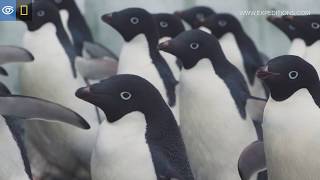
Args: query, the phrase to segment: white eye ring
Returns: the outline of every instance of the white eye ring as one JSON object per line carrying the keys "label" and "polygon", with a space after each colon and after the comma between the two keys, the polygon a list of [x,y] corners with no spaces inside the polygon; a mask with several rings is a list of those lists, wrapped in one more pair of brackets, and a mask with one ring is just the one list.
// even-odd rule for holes
{"label": "white eye ring", "polygon": [[37,12],[37,16],[42,17],[46,15],[44,14],[46,14],[44,10],[40,10]]}
{"label": "white eye ring", "polygon": [[196,18],[200,21],[204,21],[205,17],[204,14],[200,13],[198,13],[197,15],[196,13]]}
{"label": "white eye ring", "polygon": [[288,26],[290,30],[294,31],[296,28],[292,25],[291,24]]}
{"label": "white eye ring", "polygon": [[166,21],[162,21],[161,20],[160,25],[162,28],[167,28],[168,27],[168,23]]}
{"label": "white eye ring", "polygon": [[194,42],[190,44],[190,48],[194,50],[198,49],[199,48],[199,44]]}
{"label": "white eye ring", "polygon": [[292,80],[296,79],[299,75],[300,74],[296,71],[290,71],[288,74],[289,78]]}
{"label": "white eye ring", "polygon": [[320,24],[316,22],[313,22],[311,25],[312,28],[315,29],[319,29],[320,28]]}
{"label": "white eye ring", "polygon": [[137,24],[141,21],[138,20],[140,19],[136,17],[132,17],[131,19],[130,17],[130,22],[133,24]]}
{"label": "white eye ring", "polygon": [[55,3],[59,4],[62,3],[63,0],[54,0],[55,2]]}
{"label": "white eye ring", "polygon": [[121,92],[120,95],[120,96],[122,99],[127,101],[127,100],[131,99],[132,96],[130,92],[123,91],[125,92]]}
{"label": "white eye ring", "polygon": [[219,20],[218,22],[219,26],[223,27],[227,25],[227,22],[224,20]]}

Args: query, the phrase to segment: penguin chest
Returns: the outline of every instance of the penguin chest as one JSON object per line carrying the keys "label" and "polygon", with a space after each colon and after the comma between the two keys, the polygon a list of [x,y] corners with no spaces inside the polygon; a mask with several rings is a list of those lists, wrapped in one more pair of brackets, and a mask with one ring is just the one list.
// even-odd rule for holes
{"label": "penguin chest", "polygon": [[0,170],[0,179],[7,180],[29,180],[29,178],[26,172],[25,171],[24,163],[22,157],[21,152],[8,126],[5,121],[5,120],[1,115],[0,118],[0,145],[1,143],[0,154],[1,163]]}
{"label": "penguin chest", "polygon": [[306,48],[306,53],[305,51],[304,59],[312,65],[316,69],[318,74],[320,74],[320,60],[319,62],[320,56],[319,54],[320,50],[320,40],[314,43],[310,46]]}
{"label": "penguin chest", "polygon": [[182,70],[180,82],[181,82],[180,106],[181,128],[182,134],[185,141],[191,165],[195,171],[195,176],[199,179],[239,179],[237,169],[237,163],[240,153],[245,147],[256,139],[255,130],[250,119],[242,119],[237,109],[237,107],[225,83],[215,73],[210,61],[208,60],[201,60],[195,67],[189,70]]}
{"label": "penguin chest", "polygon": [[147,145],[145,137],[146,127],[146,123],[144,115],[139,112],[134,112],[124,116],[124,117],[113,123],[103,122],[100,128],[96,146],[92,158],[92,172],[93,180],[116,180],[120,179],[125,180],[137,179],[146,180],[157,180],[148,144]]}
{"label": "penguin chest", "polygon": [[297,38],[293,40],[290,48],[288,52],[289,55],[295,55],[300,57],[303,58],[305,54],[306,49],[306,45],[303,39]]}
{"label": "penguin chest", "polygon": [[264,132],[265,148],[269,178],[273,180],[281,180],[285,179],[296,180],[316,180],[320,178],[320,174],[319,170],[320,164],[319,156],[320,148],[320,126],[319,122],[320,116],[320,111],[319,109],[306,89],[302,89],[297,92],[288,99],[281,102],[277,102],[270,98],[266,106],[264,114],[263,131]]}

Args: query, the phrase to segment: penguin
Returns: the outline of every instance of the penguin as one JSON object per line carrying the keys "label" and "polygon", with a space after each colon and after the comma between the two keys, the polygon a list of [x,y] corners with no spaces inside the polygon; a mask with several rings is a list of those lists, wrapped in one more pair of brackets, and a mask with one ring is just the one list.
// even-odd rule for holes
{"label": "penguin", "polygon": [[237,67],[245,78],[246,82],[252,95],[257,97],[266,98],[268,93],[268,91],[264,86],[260,79],[256,78],[255,74],[258,68],[264,64],[256,47],[254,43],[250,38],[245,32],[242,27],[240,23],[233,15],[221,13],[208,17],[203,24],[203,27],[207,28],[212,34],[218,38],[225,55],[230,62]]}
{"label": "penguin", "polygon": [[[97,58],[108,57],[117,60],[118,58],[111,50],[95,42],[89,27],[85,19],[77,5],[74,0],[49,0],[53,3],[59,8],[59,11],[64,27],[67,31],[71,40],[72,40],[78,56],[84,55],[84,50],[92,58]],[[98,50],[102,50],[98,52]]]}
{"label": "penguin", "polygon": [[317,70],[318,74],[320,73],[320,64],[319,60],[320,56],[319,57],[320,43],[320,37],[319,33],[320,27],[320,15],[308,15],[306,16],[285,16],[284,18],[295,26],[300,29],[303,34],[304,38],[306,42],[306,50],[304,54],[303,59],[307,61],[309,63]]}
{"label": "penguin", "polygon": [[118,74],[134,74],[143,77],[153,84],[160,92],[162,96],[166,101],[173,111],[174,115],[178,117],[178,110],[176,106],[176,86],[179,82],[175,79],[174,75],[165,59],[162,56],[157,48],[159,40],[159,34],[154,20],[151,14],[145,10],[140,8],[129,8],[109,14],[102,15],[102,20],[121,34],[125,41],[125,42],[120,53],[118,69]]}
{"label": "penguin", "polygon": [[0,141],[1,145],[0,154],[2,164],[0,167],[0,179],[8,179],[31,180],[33,179],[32,173],[24,141],[24,130],[22,125],[22,121],[31,120],[33,119],[49,121],[56,121],[70,124],[80,128],[86,129],[90,128],[89,124],[79,115],[71,110],[54,103],[47,101],[30,97],[19,96],[11,95],[10,91],[1,82],[0,94],[1,92],[0,101]]}
{"label": "penguin", "polygon": [[290,55],[294,55],[299,56],[303,58],[304,55],[306,50],[306,43],[303,35],[300,29],[299,29],[291,23],[287,21],[282,17],[272,16],[268,16],[267,19],[268,21],[279,29],[288,37],[291,42],[291,44],[288,53]]}
{"label": "penguin", "polygon": [[285,55],[274,58],[264,67],[257,72],[257,76],[265,81],[270,90],[270,97],[267,102],[265,107],[263,123],[264,143],[266,158],[266,163],[268,170],[268,175],[270,179],[282,179],[299,180],[303,179],[314,180],[319,179],[320,175],[318,167],[320,162],[317,158],[320,146],[318,140],[319,124],[317,121],[320,117],[319,104],[320,106],[320,89],[319,78],[316,69],[309,63],[300,57],[291,55]]}
{"label": "penguin", "polygon": [[[160,36],[159,43],[161,43],[171,39],[175,37],[182,32],[186,30],[185,29],[183,25],[181,20],[176,16],[168,13],[160,13],[158,14],[153,14],[153,17],[155,20],[158,30]],[[182,66],[181,62],[174,56],[168,53],[161,51],[161,54],[165,59],[170,67],[170,68],[174,74],[176,79],[179,79],[180,69],[181,71]]]}
{"label": "penguin", "polygon": [[186,153],[185,147],[180,132],[179,128],[171,111],[159,92],[152,84],[142,77],[134,75],[123,74],[114,76],[99,83],[80,89],[76,92],[76,96],[101,108],[107,117],[107,121],[103,122],[100,128],[96,146],[93,154],[91,167],[93,180],[119,180],[117,179],[126,180],[136,179],[143,180],[166,180],[173,179],[194,180]]}
{"label": "penguin", "polygon": [[178,16],[187,23],[187,24],[191,27],[186,29],[196,29],[200,27],[201,25],[205,20],[205,19],[211,15],[212,15],[216,14],[214,10],[212,8],[205,6],[197,6],[184,10],[180,11],[176,11],[174,14]]}
{"label": "penguin", "polygon": [[180,78],[180,122],[181,120],[180,128],[185,142],[190,163],[196,179],[202,179],[206,180],[217,179],[240,180],[237,167],[238,158],[243,149],[257,139],[256,131],[251,116],[252,111],[247,105],[259,100],[251,96],[243,76],[238,69],[227,60],[217,39],[213,36],[200,30],[190,30],[182,33],[175,38],[159,45],[160,49],[176,56],[182,61],[183,67]]}
{"label": "penguin", "polygon": [[42,122],[31,122],[26,125],[27,132],[27,143],[32,144],[42,153],[48,163],[59,168],[67,176],[75,177],[74,173],[80,168],[86,170],[85,174],[89,177],[89,167],[92,149],[95,143],[96,135],[99,122],[94,108],[91,104],[83,102],[74,96],[74,92],[79,88],[85,85],[83,78],[77,74],[74,61],[76,54],[74,49],[64,29],[59,16],[58,10],[55,5],[47,1],[35,1],[32,5],[33,21],[25,21],[28,29],[23,38],[24,47],[34,55],[35,59],[33,63],[26,64],[21,67],[21,94],[46,99],[65,106],[77,112],[87,120],[92,128],[87,131],[80,130],[72,127],[68,127],[57,124],[46,124]]}

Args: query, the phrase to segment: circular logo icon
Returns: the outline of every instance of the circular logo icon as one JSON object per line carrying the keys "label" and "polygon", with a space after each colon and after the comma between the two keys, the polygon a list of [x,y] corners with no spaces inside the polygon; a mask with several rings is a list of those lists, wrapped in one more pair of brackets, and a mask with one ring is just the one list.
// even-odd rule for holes
{"label": "circular logo icon", "polygon": [[2,9],[2,13],[6,15],[9,15],[13,13],[14,11],[14,7],[10,6],[4,6]]}

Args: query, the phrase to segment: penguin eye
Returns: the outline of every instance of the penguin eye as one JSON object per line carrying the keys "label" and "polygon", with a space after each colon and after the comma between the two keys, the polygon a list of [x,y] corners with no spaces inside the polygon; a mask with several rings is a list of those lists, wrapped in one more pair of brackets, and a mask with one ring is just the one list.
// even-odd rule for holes
{"label": "penguin eye", "polygon": [[289,27],[290,30],[294,31],[296,28],[290,24]]}
{"label": "penguin eye", "polygon": [[204,14],[200,13],[198,13],[197,15],[196,13],[196,17],[199,21],[203,22],[205,19],[205,18]]}
{"label": "penguin eye", "polygon": [[124,100],[126,100],[126,101],[130,99],[132,96],[130,92],[125,91],[120,93],[120,97]]}
{"label": "penguin eye", "polygon": [[292,80],[296,79],[299,75],[300,74],[296,71],[290,71],[288,74],[289,78]]}
{"label": "penguin eye", "polygon": [[63,0],[54,0],[56,4],[58,4],[62,3]]}
{"label": "penguin eye", "polygon": [[227,21],[223,20],[219,20],[218,22],[219,26],[223,27],[227,25]]}
{"label": "penguin eye", "polygon": [[199,44],[194,42],[190,44],[190,48],[194,50],[198,49],[199,48]]}
{"label": "penguin eye", "polygon": [[316,22],[313,22],[311,25],[312,28],[315,29],[319,29],[320,28],[320,24]]}
{"label": "penguin eye", "polygon": [[44,10],[40,10],[36,13],[38,17],[42,17],[45,16],[45,11]]}
{"label": "penguin eye", "polygon": [[168,27],[168,23],[166,21],[162,21],[161,20],[160,25],[162,28],[167,28]]}
{"label": "penguin eye", "polygon": [[135,17],[131,17],[133,18],[130,18],[130,22],[133,24],[138,24],[139,22],[139,18]]}

